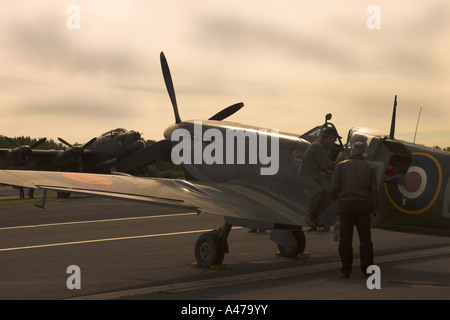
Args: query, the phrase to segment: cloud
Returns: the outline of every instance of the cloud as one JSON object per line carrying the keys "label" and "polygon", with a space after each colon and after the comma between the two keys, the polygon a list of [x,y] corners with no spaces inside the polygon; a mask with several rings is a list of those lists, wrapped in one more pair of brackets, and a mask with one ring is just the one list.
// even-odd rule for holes
{"label": "cloud", "polygon": [[[49,8],[41,8],[32,15],[31,14],[20,16],[1,27],[3,36],[0,42],[4,49],[3,55],[14,61],[31,69],[38,69],[66,74],[68,77],[80,74],[90,75],[97,74],[106,74],[114,76],[137,74],[147,71],[148,63],[140,55],[140,51],[131,46],[129,42],[123,43],[114,40],[91,27],[88,17],[80,30],[69,30],[66,26],[64,20],[67,16],[64,11],[57,14]],[[92,27],[100,23],[93,18]]]}
{"label": "cloud", "polygon": [[90,117],[106,119],[112,117],[116,118],[121,117],[134,117],[134,114],[130,112],[130,106],[114,100],[110,101],[104,101],[99,99],[75,98],[71,97],[63,97],[63,98],[52,100],[38,99],[37,101],[22,105],[19,106],[14,109],[14,114],[25,114],[30,117],[37,116],[44,116],[60,118],[72,119],[75,117]]}
{"label": "cloud", "polygon": [[329,65],[340,69],[345,68],[355,68],[359,66],[359,59],[350,51],[329,37],[324,37],[319,34],[308,32],[301,30],[293,30],[279,26],[269,25],[263,22],[258,22],[246,20],[233,16],[203,16],[196,20],[197,25],[192,31],[192,36],[199,44],[205,48],[212,49],[216,52],[223,52],[230,56],[237,55],[246,55],[255,59],[262,55],[279,54],[286,55],[290,59],[295,59]]}

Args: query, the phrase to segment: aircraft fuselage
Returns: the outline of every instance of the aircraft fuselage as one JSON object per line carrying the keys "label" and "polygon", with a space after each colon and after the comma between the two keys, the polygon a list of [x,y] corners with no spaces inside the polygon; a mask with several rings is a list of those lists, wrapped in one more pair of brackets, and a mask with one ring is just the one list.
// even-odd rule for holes
{"label": "aircraft fuselage", "polygon": [[208,120],[200,122],[196,121],[184,121],[174,126],[166,133],[176,144],[172,150],[172,161],[176,158],[196,180],[223,182],[232,180],[275,181],[291,184],[297,184],[297,172],[302,156],[310,143],[295,134],[282,132],[277,130],[261,129],[255,126],[244,125],[232,122]]}

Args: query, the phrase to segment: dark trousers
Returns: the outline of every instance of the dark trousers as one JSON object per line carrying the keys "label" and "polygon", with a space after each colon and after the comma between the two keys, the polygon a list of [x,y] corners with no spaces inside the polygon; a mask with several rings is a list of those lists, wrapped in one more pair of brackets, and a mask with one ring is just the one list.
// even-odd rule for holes
{"label": "dark trousers", "polygon": [[361,270],[365,276],[368,266],[373,265],[374,256],[373,251],[373,245],[371,240],[371,236],[370,223],[371,225],[369,202],[365,200],[341,200],[340,207],[340,235],[339,252],[342,264],[341,273],[349,276],[352,270],[353,254],[352,242],[353,238],[353,231],[355,225],[358,232],[360,244],[360,252]]}

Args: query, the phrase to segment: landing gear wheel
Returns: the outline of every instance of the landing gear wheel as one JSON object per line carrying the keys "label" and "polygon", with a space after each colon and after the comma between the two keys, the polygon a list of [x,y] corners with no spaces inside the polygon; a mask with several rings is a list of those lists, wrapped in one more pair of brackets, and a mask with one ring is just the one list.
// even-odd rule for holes
{"label": "landing gear wheel", "polygon": [[279,244],[278,243],[278,247],[282,256],[290,257],[294,257],[298,255],[296,254],[303,253],[306,247],[306,238],[304,232],[301,230],[294,230],[292,233],[297,243],[297,246],[293,247],[285,247]]}
{"label": "landing gear wheel", "polygon": [[195,246],[195,256],[197,261],[199,265],[205,267],[209,267],[212,265],[217,265],[222,263],[224,258],[225,250],[219,237],[219,232],[216,230],[202,234],[197,240]]}

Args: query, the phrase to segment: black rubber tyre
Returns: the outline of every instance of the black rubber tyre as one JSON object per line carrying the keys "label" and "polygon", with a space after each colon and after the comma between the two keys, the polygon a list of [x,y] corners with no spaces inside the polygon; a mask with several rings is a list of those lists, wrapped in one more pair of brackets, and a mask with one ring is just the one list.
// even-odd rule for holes
{"label": "black rubber tyre", "polygon": [[218,235],[218,231],[214,230],[203,234],[197,239],[195,246],[195,256],[197,261],[199,265],[205,267],[209,267],[212,265],[218,265],[222,263],[224,258],[225,251]]}
{"label": "black rubber tyre", "polygon": [[303,253],[306,247],[306,238],[304,232],[301,230],[294,230],[292,233],[295,238],[297,243],[297,247],[289,247],[287,248],[279,244],[278,243],[278,247],[282,256],[286,256],[290,257],[297,256],[297,254],[302,253]]}

